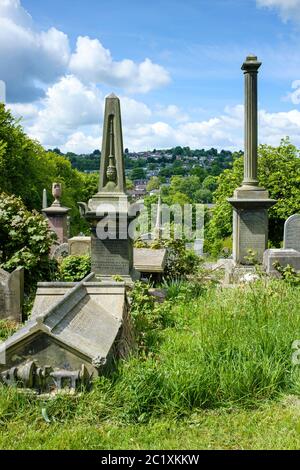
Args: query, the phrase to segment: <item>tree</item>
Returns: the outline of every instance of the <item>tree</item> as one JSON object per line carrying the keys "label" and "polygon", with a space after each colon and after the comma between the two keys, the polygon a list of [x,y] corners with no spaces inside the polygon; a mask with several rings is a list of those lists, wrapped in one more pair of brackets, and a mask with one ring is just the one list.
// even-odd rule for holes
{"label": "tree", "polygon": [[130,174],[130,179],[134,181],[137,180],[144,180],[146,178],[146,174],[143,168],[137,167],[133,169]]}
{"label": "tree", "polygon": [[159,189],[160,185],[160,181],[158,177],[156,176],[152,176],[154,177],[151,177],[146,187],[146,190],[149,192],[156,189]]}
{"label": "tree", "polygon": [[210,175],[211,176],[207,176],[202,183],[202,187],[203,189],[207,189],[213,192],[216,190],[217,186],[217,177]]}

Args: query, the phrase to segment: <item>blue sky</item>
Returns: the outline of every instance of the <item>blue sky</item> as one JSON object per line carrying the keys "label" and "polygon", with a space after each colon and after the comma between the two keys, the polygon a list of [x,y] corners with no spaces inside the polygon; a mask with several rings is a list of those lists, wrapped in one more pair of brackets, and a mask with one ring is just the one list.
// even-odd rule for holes
{"label": "blue sky", "polygon": [[183,145],[237,149],[243,147],[243,77],[240,67],[247,53],[256,53],[263,63],[259,77],[260,141],[277,145],[282,137],[289,135],[295,144],[300,145],[300,56],[299,51],[300,29],[300,0],[155,0],[151,2],[133,0],[108,2],[101,0],[0,0],[0,78],[6,82],[8,104],[17,116],[22,115],[26,131],[47,147],[58,146],[66,151],[89,151],[101,145],[101,127],[104,96],[113,91],[121,97],[125,145],[133,150]]}

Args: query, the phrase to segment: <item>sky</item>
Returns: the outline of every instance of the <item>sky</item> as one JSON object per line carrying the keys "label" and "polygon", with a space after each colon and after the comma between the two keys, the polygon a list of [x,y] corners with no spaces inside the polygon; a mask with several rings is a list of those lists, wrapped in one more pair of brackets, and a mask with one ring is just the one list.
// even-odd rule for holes
{"label": "sky", "polygon": [[134,151],[181,146],[238,150],[243,148],[243,75],[240,67],[248,54],[256,54],[262,63],[259,73],[259,142],[278,146],[282,137],[289,136],[294,144],[300,146],[300,0],[151,0],[114,0],[109,2],[104,0],[0,0],[0,101],[3,96],[5,83],[7,105],[16,117],[22,117],[22,124],[29,135],[38,140],[47,148],[59,147],[63,152],[87,153],[101,147],[101,138],[105,96],[113,92],[121,98],[124,146]]}

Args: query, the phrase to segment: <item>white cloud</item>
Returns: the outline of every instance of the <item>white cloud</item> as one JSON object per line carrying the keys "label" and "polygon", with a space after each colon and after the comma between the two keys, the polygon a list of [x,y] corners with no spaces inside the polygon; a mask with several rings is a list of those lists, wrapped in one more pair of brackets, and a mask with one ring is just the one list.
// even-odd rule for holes
{"label": "white cloud", "polygon": [[151,90],[169,83],[170,79],[169,73],[160,65],[154,63],[148,58],[139,63],[126,59],[119,61],[114,61],[110,51],[101,44],[98,39],[92,39],[88,37],[78,37],[75,53],[71,53],[68,36],[64,33],[53,27],[46,31],[37,30],[33,20],[26,10],[22,6],[20,0],[0,0],[0,78],[6,82],[7,88],[7,98],[9,102],[29,102],[41,98],[48,86],[54,83],[62,76],[69,73],[77,76],[80,80],[97,84],[105,84],[115,87],[119,87],[129,92],[138,92],[145,93]]}
{"label": "white cloud", "polygon": [[68,38],[63,32],[59,31],[55,28],[51,28],[47,31],[43,32],[35,31],[31,17],[22,7],[19,0],[1,0],[0,5],[0,67],[1,79],[7,83],[7,100],[17,102],[30,101],[43,94],[43,85],[53,82],[65,69],[68,64],[70,55]]}
{"label": "white cloud", "polygon": [[24,106],[16,105],[10,107],[25,118],[26,129],[30,136],[38,139],[41,143],[47,147],[64,145],[70,135],[78,128],[98,124],[103,113],[102,103],[103,99],[101,92],[94,86],[87,87],[83,84],[74,76],[69,75],[62,78],[47,90],[46,97],[38,102],[35,108],[35,116],[34,113],[34,108],[29,105]]}
{"label": "white cloud", "polygon": [[173,104],[165,106],[158,105],[157,107],[156,114],[167,119],[172,119],[176,121],[177,122],[183,122],[188,121],[189,117],[188,114],[183,111],[177,106]]}
{"label": "white cloud", "polygon": [[300,0],[256,0],[257,6],[260,7],[274,8],[278,10],[281,17],[284,21],[291,20],[295,20],[300,21]]}
{"label": "white cloud", "polygon": [[293,91],[287,94],[283,99],[285,101],[290,101],[294,104],[300,104],[300,80],[294,80],[292,83],[291,87]]}
{"label": "white cloud", "polygon": [[170,77],[168,73],[162,66],[155,64],[147,58],[139,64],[127,59],[120,61],[114,61],[109,50],[104,48],[98,39],[94,39],[79,36],[77,40],[76,51],[71,57],[70,64],[70,70],[83,80],[98,83],[104,83],[124,88],[129,92],[139,92],[144,93],[148,92],[152,89],[165,85],[170,82]]}
{"label": "white cloud", "polygon": [[67,141],[61,148],[62,151],[67,152],[73,152],[78,154],[91,152],[96,149],[100,149],[101,145],[100,128],[99,129],[93,130],[88,135],[81,131],[73,133],[69,136]]}
{"label": "white cloud", "polygon": [[[85,84],[72,74],[63,77],[56,83],[48,88],[45,97],[33,103],[13,103],[8,106],[16,117],[22,117],[26,132],[32,137],[39,140],[46,148],[53,147],[59,147],[64,151],[89,152],[99,147],[99,140],[101,136],[101,127],[104,110],[104,97],[101,91],[93,84]],[[145,104],[128,97],[121,97],[123,126],[127,128],[149,122],[152,116],[150,108]]]}
{"label": "white cloud", "polygon": [[[67,75],[49,88],[45,98],[40,100],[35,104],[14,104],[10,106],[15,115],[24,117],[24,123],[25,129],[31,137],[36,138],[47,148],[59,147],[63,152],[72,151],[78,153],[87,153],[101,147],[102,125],[104,106],[104,96],[95,85],[82,83],[78,78],[72,75]],[[214,147],[235,150],[243,149],[244,129],[244,106],[240,105],[225,108],[224,113],[206,120],[194,121],[178,121],[177,114],[173,108],[174,113],[166,113],[164,120],[157,120],[157,107],[153,110],[143,103],[122,95],[121,100],[121,107],[123,127],[124,146],[132,150],[141,150],[157,148],[165,148],[179,145],[194,148],[207,148]],[[259,110],[259,142],[278,146],[282,137],[289,136],[294,144],[300,146],[300,111],[294,109],[284,112],[270,113],[265,110]],[[164,109],[170,109],[167,105]]]}

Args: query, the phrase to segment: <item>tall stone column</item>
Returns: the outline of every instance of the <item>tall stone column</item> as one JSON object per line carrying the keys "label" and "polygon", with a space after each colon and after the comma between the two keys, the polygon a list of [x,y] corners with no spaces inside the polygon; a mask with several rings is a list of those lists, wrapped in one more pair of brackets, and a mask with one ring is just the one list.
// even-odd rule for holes
{"label": "tall stone column", "polygon": [[257,175],[257,155],[258,125],[257,114],[258,116],[257,107],[257,80],[258,70],[261,65],[256,56],[250,55],[246,59],[242,66],[242,70],[244,71],[245,91],[245,147],[244,170],[244,175],[243,186],[251,187],[255,188],[259,186]]}
{"label": "tall stone column", "polygon": [[261,64],[254,55],[249,55],[241,67],[244,72],[245,88],[245,143],[244,166],[244,178],[241,187],[236,189],[232,198],[228,200],[233,207],[233,259],[238,264],[249,264],[248,258],[250,249],[254,253],[256,261],[262,264],[263,258],[263,253],[267,249],[268,239],[268,216],[267,209],[277,202],[269,198],[268,190],[259,186],[257,171],[258,166],[257,145],[258,138],[257,83],[258,70]]}

